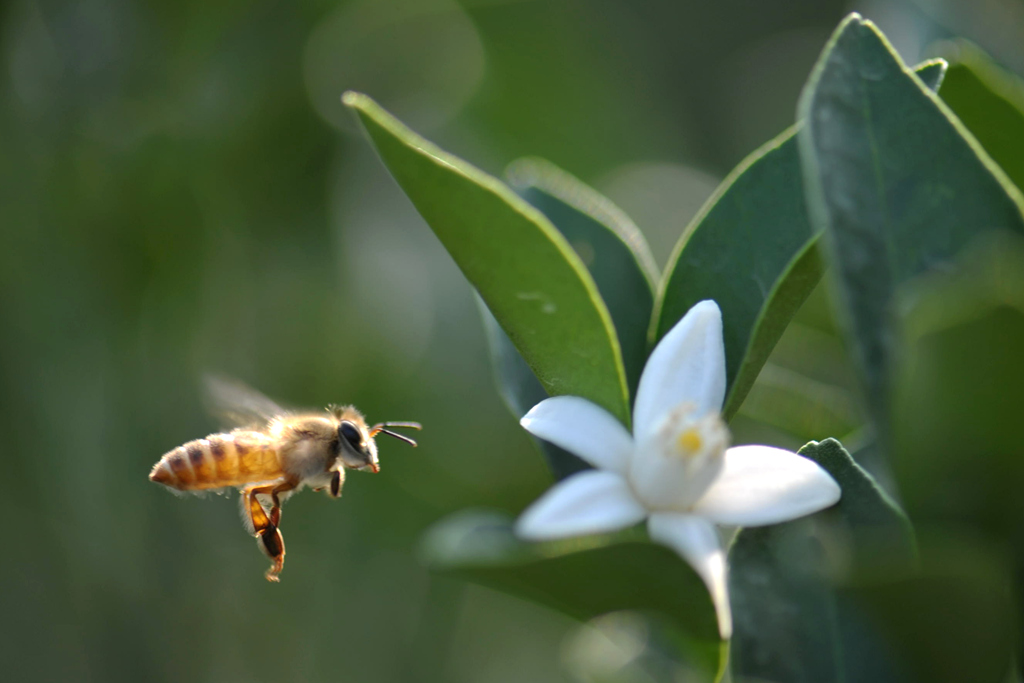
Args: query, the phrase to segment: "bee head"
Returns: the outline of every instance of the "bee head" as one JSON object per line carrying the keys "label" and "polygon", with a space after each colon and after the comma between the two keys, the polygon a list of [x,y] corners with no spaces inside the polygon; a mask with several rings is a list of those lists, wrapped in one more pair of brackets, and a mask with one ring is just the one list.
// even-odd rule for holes
{"label": "bee head", "polygon": [[413,439],[395,432],[388,428],[395,427],[421,429],[420,424],[413,422],[386,422],[367,427],[362,415],[352,407],[331,408],[333,416],[338,420],[338,456],[345,468],[376,472],[380,470],[375,439],[378,434],[385,434],[405,442],[415,447],[416,443]]}
{"label": "bee head", "polygon": [[339,422],[338,429],[339,457],[346,468],[376,472],[380,471],[376,445],[366,428],[364,422],[344,419]]}

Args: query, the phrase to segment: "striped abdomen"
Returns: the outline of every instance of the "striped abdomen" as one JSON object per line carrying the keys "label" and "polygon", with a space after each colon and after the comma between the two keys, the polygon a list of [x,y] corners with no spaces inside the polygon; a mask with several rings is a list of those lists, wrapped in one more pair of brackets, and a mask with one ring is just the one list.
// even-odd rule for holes
{"label": "striped abdomen", "polygon": [[270,438],[260,432],[238,431],[227,434],[217,434],[189,442],[165,454],[154,467],[150,475],[151,480],[179,490],[190,491],[239,486],[252,482],[265,481],[279,477],[282,473],[277,453]]}

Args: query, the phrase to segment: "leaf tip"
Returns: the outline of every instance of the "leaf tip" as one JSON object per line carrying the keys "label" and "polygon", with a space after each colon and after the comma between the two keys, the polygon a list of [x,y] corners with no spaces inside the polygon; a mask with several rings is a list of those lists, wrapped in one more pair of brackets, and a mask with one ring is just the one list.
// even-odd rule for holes
{"label": "leaf tip", "polygon": [[832,37],[833,41],[840,36],[852,30],[867,27],[874,28],[873,23],[869,20],[864,19],[862,15],[857,12],[851,12],[843,18],[834,31]]}
{"label": "leaf tip", "polygon": [[830,51],[829,48],[838,43],[841,37],[850,36],[857,36],[855,39],[866,36],[872,35],[879,39],[884,43],[889,44],[883,33],[873,21],[865,18],[860,14],[856,12],[851,12],[841,21],[833,33],[825,51],[826,54]]}
{"label": "leaf tip", "polygon": [[363,109],[372,100],[366,95],[356,91],[350,90],[343,93],[341,97],[342,104],[349,108],[358,109]]}
{"label": "leaf tip", "polygon": [[913,71],[918,78],[927,88],[933,92],[937,92],[944,79],[949,66],[949,62],[942,58],[933,58],[921,63],[914,67]]}

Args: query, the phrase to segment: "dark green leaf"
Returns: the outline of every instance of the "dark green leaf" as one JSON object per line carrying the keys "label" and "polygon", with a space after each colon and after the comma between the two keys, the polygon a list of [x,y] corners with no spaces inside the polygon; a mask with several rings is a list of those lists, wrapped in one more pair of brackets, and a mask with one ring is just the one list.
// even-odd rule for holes
{"label": "dark green leaf", "polygon": [[[890,672],[898,672],[897,682],[960,683],[964,681],[989,681],[996,683],[1010,680],[1011,655],[1016,632],[1011,603],[1007,598],[1010,578],[1005,570],[1005,558],[988,546],[962,537],[928,533],[921,537],[921,570],[910,575],[878,576],[843,587],[838,593],[837,610],[846,648],[843,652],[844,677],[835,679],[847,683],[875,683],[885,679],[878,675],[879,663],[887,664]],[[883,638],[884,647],[866,651],[862,644],[876,645]]]}
{"label": "dark green leaf", "polygon": [[647,337],[654,297],[654,283],[658,281],[659,274],[644,237],[628,217],[605,197],[547,161],[532,158],[518,160],[510,166],[507,174],[511,185],[532,205],[541,211],[568,240],[589,270],[612,317],[620,343],[631,397],[635,396],[636,387],[647,356]]}
{"label": "dark green leaf", "polygon": [[[728,392],[723,412],[728,419],[736,413],[789,322],[819,281],[823,268],[817,249],[817,234],[808,219],[794,126],[750,155],[725,180],[684,233],[669,260],[658,299],[652,330],[657,341],[696,303],[705,299],[715,299],[723,313]],[[939,84],[945,63],[937,59],[917,67],[929,83]]]}
{"label": "dark green leaf", "polygon": [[909,511],[917,518],[968,527],[1024,548],[1024,440],[1020,435],[1024,387],[1024,240],[1009,237],[979,243],[953,272],[920,280],[906,297],[906,347],[902,355],[911,360],[899,375],[894,410],[894,470]]}
{"label": "dark green leaf", "polygon": [[587,537],[558,542],[523,543],[514,536],[509,518],[496,513],[467,511],[441,521],[430,530],[424,540],[423,555],[431,567],[484,585],[535,601],[584,621],[611,611],[626,609],[654,612],[668,618],[687,638],[708,642],[718,642],[718,633],[715,612],[704,584],[689,565],[669,549],[646,541],[638,531],[629,531],[611,536]]}
{"label": "dark green leaf", "polygon": [[888,443],[889,378],[893,369],[894,325],[893,297],[895,286],[922,272],[944,265],[978,233],[999,229],[1024,232],[1019,193],[937,98],[909,71],[874,26],[854,14],[842,23],[823,53],[801,97],[799,111],[805,124],[798,136],[811,219],[817,229],[826,231],[830,263],[834,266],[842,314],[866,394],[866,401],[884,452]]}
{"label": "dark green leaf", "polygon": [[922,543],[922,567],[919,571],[879,574],[850,583],[825,573],[826,549],[813,535],[815,526],[804,519],[776,527],[741,532],[743,546],[732,550],[733,591],[733,612],[737,629],[731,646],[730,665],[734,678],[809,683],[927,683],[1006,680],[1014,631],[1012,611],[1006,597],[1007,579],[999,557],[986,547],[940,536]]}
{"label": "dark green leaf", "polygon": [[682,237],[669,260],[655,316],[655,339],[660,339],[694,304],[705,299],[714,299],[722,310],[728,390],[724,412],[727,418],[736,412],[786,325],[820,278],[821,267],[808,221],[800,181],[799,161],[792,128],[751,155],[725,180]]}
{"label": "dark green leaf", "polygon": [[[735,585],[739,592],[732,595],[734,600],[741,599],[757,613],[765,614],[761,601],[763,597],[746,578],[746,563],[761,567],[782,562],[793,562],[791,569],[822,573],[821,554],[825,549],[834,556],[832,570],[847,574],[884,565],[888,569],[896,568],[905,571],[915,564],[913,531],[904,513],[871,476],[857,464],[839,441],[829,438],[820,442],[812,441],[800,449],[799,454],[816,462],[836,480],[844,492],[839,503],[810,517],[785,524],[756,528],[744,528],[733,545],[730,557],[732,570],[730,586]],[[755,631],[738,629],[736,638],[757,640],[763,637]],[[783,549],[791,545],[803,547],[802,551],[790,553]],[[765,552],[780,554],[769,561]],[[784,600],[779,595],[770,600]]]}
{"label": "dark green leaf", "polygon": [[[1015,569],[1016,596],[1024,595],[1024,441],[1020,435],[1022,391],[1024,376],[1024,240],[1011,234],[980,240],[950,272],[924,277],[908,288],[902,301],[905,313],[903,358],[913,359],[898,376],[893,419],[894,430],[893,467],[907,506],[915,519],[999,541],[1010,551]],[[1024,615],[1024,605],[1017,596],[1015,605],[1019,615]]]}
{"label": "dark green leaf", "polygon": [[[506,405],[518,420],[536,404],[548,397],[537,378],[483,302],[478,299],[479,307],[484,326],[498,390]],[[590,467],[587,463],[575,455],[549,442],[531,437],[543,454],[555,478],[560,480],[574,473]]]}
{"label": "dark green leaf", "polygon": [[[886,660],[884,642],[869,626],[857,623],[856,616],[840,612],[839,597],[826,572],[824,557],[826,549],[813,520],[802,519],[775,526],[742,530],[730,551],[730,586],[734,625],[734,632],[730,650],[730,668],[733,678],[808,683],[868,682],[883,683],[900,681],[892,664]],[[867,668],[866,677],[851,676],[850,664]]]}
{"label": "dark green leaf", "polygon": [[850,455],[836,439],[827,439],[819,443],[813,441],[800,449],[799,454],[814,460],[834,478],[843,490],[839,504],[819,514],[818,521],[827,527],[824,533],[842,538],[846,547],[844,561],[849,564],[847,571],[862,571],[882,563],[887,567],[912,567],[916,560],[916,545],[912,526],[901,508]]}
{"label": "dark green leaf", "polygon": [[[1000,576],[999,561],[983,548],[970,547],[968,559],[958,558],[964,547],[942,538],[928,538],[920,569],[914,536],[904,513],[834,439],[809,444],[799,451],[825,468],[841,486],[843,494],[838,505],[808,518],[770,527],[741,530],[730,552],[730,579],[735,629],[730,656],[733,676],[780,681],[867,683],[906,681],[1000,680],[992,677],[971,678],[970,670],[1005,671],[1011,622],[1003,594],[1006,576]],[[924,645],[942,642],[941,649]]]}
{"label": "dark green leaf", "polygon": [[1017,186],[1024,187],[1024,81],[994,64],[988,56],[972,44],[960,42],[955,44],[950,54],[951,64],[941,91],[941,97]]}
{"label": "dark green leaf", "polygon": [[502,183],[416,135],[366,96],[349,92],[343,102],[355,110],[385,165],[477,290],[550,395],[570,394],[584,397],[608,410],[625,424],[629,424],[628,393],[620,351],[612,320],[588,271],[563,237],[544,216]]}
{"label": "dark green leaf", "polygon": [[[850,649],[855,649],[878,661],[878,638],[857,638],[844,632],[837,609],[837,600],[830,573],[840,570],[845,574],[878,564],[876,553],[885,551],[885,564],[905,571],[913,565],[915,545],[909,523],[900,509],[834,438],[819,443],[810,442],[799,453],[819,463],[839,484],[843,493],[838,505],[810,517],[770,527],[742,529],[730,551],[730,587],[735,621],[731,658],[734,675],[759,677],[769,680],[804,681],[842,681]],[[882,680],[893,678],[884,663],[872,672]]]}

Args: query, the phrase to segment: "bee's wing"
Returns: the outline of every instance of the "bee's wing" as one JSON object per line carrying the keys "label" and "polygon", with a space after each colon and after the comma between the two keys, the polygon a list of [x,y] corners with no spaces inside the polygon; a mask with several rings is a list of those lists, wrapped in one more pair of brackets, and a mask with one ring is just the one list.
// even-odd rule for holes
{"label": "bee's wing", "polygon": [[208,411],[227,427],[234,428],[239,427],[260,430],[272,419],[289,412],[256,390],[237,380],[218,375],[205,375],[203,379]]}

